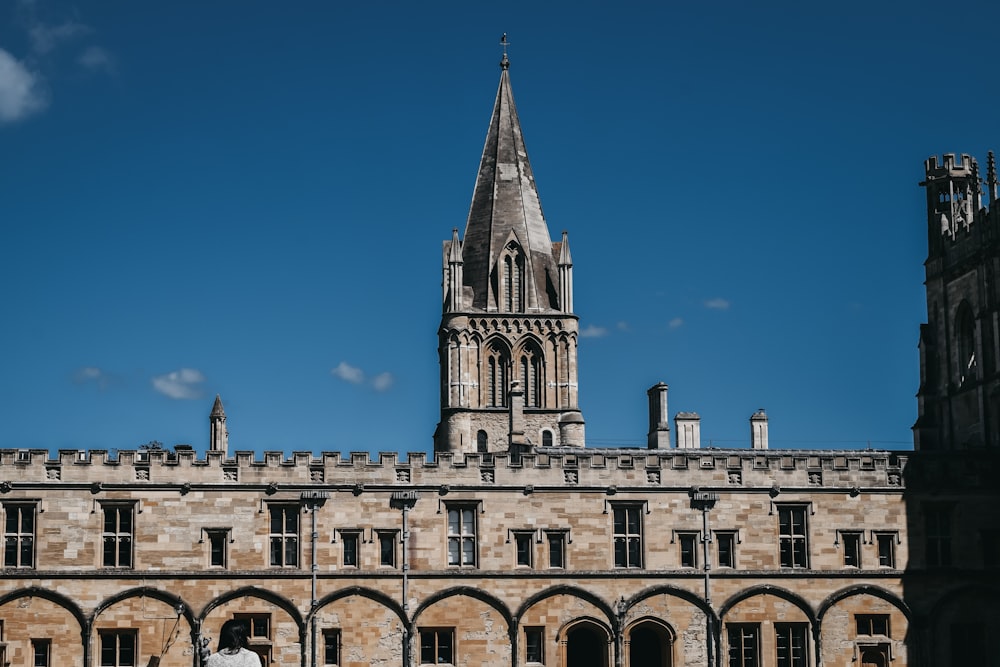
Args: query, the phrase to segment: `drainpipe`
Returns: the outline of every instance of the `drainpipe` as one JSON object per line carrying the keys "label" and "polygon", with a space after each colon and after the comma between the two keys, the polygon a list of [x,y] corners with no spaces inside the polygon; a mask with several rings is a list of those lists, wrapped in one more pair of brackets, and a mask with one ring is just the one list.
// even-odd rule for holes
{"label": "drainpipe", "polygon": [[316,620],[315,616],[317,601],[317,573],[318,569],[317,556],[318,531],[316,510],[322,506],[329,497],[329,491],[305,491],[301,493],[300,498],[311,514],[311,589],[310,612],[310,667],[317,667]]}
{"label": "drainpipe", "polygon": [[416,490],[394,492],[390,499],[390,507],[402,509],[402,528],[401,537],[402,559],[401,565],[402,569],[402,581],[401,606],[407,618],[407,628],[404,628],[403,647],[403,667],[410,667],[412,663],[410,652],[409,613],[408,575],[409,569],[408,549],[409,539],[408,512],[416,503],[418,495]]}
{"label": "drainpipe", "polygon": [[710,581],[711,562],[710,557],[710,547],[711,539],[709,529],[709,512],[719,499],[719,494],[711,492],[702,492],[696,489],[692,489],[691,496],[691,507],[702,510],[703,528],[702,534],[703,554],[704,586],[704,596],[708,611],[706,615],[706,664],[711,667],[716,664],[714,653],[714,634]]}

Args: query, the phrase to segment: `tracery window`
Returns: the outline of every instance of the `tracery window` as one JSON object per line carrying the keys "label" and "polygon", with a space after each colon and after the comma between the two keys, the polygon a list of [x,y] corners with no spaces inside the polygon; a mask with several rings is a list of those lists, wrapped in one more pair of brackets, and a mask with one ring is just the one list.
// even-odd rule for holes
{"label": "tracery window", "polygon": [[526,407],[542,407],[541,353],[533,347],[528,347],[523,352],[520,359],[520,378],[524,394],[524,403]]}
{"label": "tracery window", "polygon": [[501,344],[494,342],[488,347],[486,365],[487,403],[488,407],[505,407],[507,403],[507,392],[508,356]]}
{"label": "tracery window", "polygon": [[502,261],[502,300],[503,309],[507,312],[524,312],[524,257],[519,246],[512,241],[506,246]]}

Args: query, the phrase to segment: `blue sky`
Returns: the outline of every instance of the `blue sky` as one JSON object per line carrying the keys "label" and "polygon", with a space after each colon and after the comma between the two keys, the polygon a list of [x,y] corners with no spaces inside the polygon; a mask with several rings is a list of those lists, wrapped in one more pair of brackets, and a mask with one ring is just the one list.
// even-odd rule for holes
{"label": "blue sky", "polygon": [[750,414],[763,406],[770,416],[771,447],[911,447],[918,373],[917,334],[925,313],[922,283],[926,241],[921,162],[932,154],[967,152],[984,160],[996,141],[996,3],[976,3],[943,17],[939,2],[608,3],[69,2],[10,0],[0,5],[0,350],[0,447],[127,449],[152,440],[206,447],[211,400],[220,392],[227,410],[231,451],[429,451],[438,409],[436,330],[440,317],[440,243],[464,225],[499,76],[500,34],[509,33],[512,87],[550,231],[569,230],[575,265],[576,310],[581,319],[580,398],[591,446],[643,445],[647,426],[645,390],[659,380],[670,384],[669,410],[701,413],[703,446],[748,446]]}

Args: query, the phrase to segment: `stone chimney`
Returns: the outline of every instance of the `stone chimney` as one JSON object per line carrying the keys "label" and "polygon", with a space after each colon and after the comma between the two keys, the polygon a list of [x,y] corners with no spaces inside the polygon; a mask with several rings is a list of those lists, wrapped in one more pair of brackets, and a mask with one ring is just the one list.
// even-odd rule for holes
{"label": "stone chimney", "polygon": [[668,385],[660,381],[647,391],[649,403],[649,429],[647,439],[648,449],[666,449],[670,447],[670,432],[667,403]]}
{"label": "stone chimney", "polygon": [[680,412],[676,414],[674,419],[676,431],[676,447],[679,449],[687,449],[700,448],[700,417],[697,413],[691,412]]}
{"label": "stone chimney", "polygon": [[768,449],[768,418],[763,408],[761,408],[750,417],[751,441],[751,449]]}

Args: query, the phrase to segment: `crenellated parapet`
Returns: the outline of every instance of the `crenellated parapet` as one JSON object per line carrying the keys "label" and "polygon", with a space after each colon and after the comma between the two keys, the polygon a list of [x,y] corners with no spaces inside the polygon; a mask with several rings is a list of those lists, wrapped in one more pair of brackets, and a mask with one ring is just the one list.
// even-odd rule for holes
{"label": "crenellated parapet", "polygon": [[366,452],[293,453],[236,451],[232,458],[211,450],[200,459],[194,451],[152,451],[62,450],[52,459],[46,450],[0,450],[0,482],[11,484],[191,485],[230,485],[357,486],[361,488],[440,487],[591,489],[687,489],[694,486],[724,489],[802,489],[902,488],[908,454],[888,451],[746,450],[708,449],[686,450],[611,449],[607,450],[551,447],[520,455],[504,453],[439,453],[431,459],[423,453],[411,453],[402,459],[398,453],[380,453],[374,458]]}

